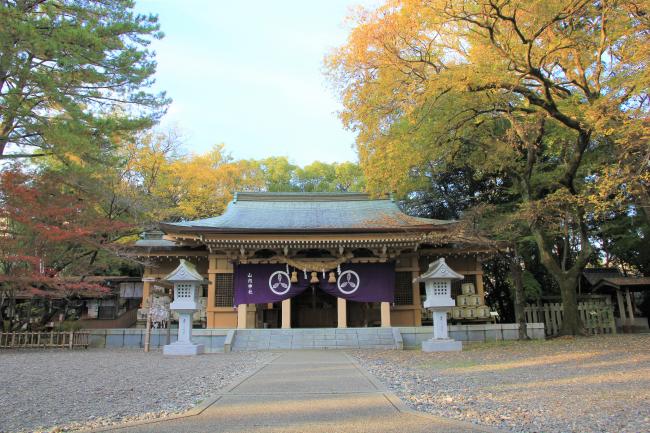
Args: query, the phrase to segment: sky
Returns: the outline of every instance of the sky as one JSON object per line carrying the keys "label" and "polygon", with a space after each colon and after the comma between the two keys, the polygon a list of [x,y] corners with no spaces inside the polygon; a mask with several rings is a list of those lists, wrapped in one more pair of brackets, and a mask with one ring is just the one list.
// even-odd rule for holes
{"label": "sky", "polygon": [[327,162],[357,161],[353,133],[345,129],[336,113],[342,108],[323,72],[323,57],[332,49],[345,43],[349,29],[345,19],[357,4],[372,5],[373,0],[254,0],[244,1],[206,0],[138,0],[136,12],[158,14],[164,39],[152,43],[151,47],[157,54],[156,90],[165,90],[173,101],[160,127],[178,126],[183,133],[185,147],[190,152],[201,153],[222,142],[235,159],[261,158],[272,156],[287,156],[291,162],[303,166],[317,160]]}

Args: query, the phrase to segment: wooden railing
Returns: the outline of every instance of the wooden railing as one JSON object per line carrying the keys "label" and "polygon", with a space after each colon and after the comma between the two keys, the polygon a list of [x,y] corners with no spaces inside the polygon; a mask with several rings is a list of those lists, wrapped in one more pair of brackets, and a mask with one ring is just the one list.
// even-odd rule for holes
{"label": "wooden railing", "polygon": [[[592,334],[616,334],[616,327],[612,303],[605,301],[590,301],[578,303],[578,311],[584,327],[586,331]],[[527,323],[543,322],[545,325],[545,334],[548,336],[558,335],[562,327],[563,315],[563,307],[562,303],[548,303],[541,305],[531,304],[527,304],[524,310]]]}
{"label": "wooden railing", "polygon": [[80,347],[87,348],[89,344],[89,332],[59,332],[51,331],[49,332],[0,332],[0,348],[68,348],[70,349]]}

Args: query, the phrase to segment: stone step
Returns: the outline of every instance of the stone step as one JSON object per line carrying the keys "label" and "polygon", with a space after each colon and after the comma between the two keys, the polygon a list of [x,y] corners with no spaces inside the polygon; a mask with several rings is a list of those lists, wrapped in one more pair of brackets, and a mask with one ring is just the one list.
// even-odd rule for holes
{"label": "stone step", "polygon": [[312,328],[308,329],[239,329],[235,331],[231,349],[235,351],[258,350],[289,350],[312,349],[349,349],[353,348],[366,349],[403,349],[403,344],[399,328]]}

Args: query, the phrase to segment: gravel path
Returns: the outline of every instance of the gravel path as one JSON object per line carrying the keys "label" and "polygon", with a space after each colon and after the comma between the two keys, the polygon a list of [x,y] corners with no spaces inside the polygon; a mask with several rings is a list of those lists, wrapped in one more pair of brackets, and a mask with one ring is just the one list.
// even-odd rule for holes
{"label": "gravel path", "polygon": [[62,431],[87,427],[95,427],[128,421],[161,417],[188,409],[236,379],[269,361],[274,355],[269,352],[243,352],[174,358],[162,356],[161,352],[144,353],[140,350],[120,350],[90,349],[70,351],[48,350],[0,351],[0,432]]}
{"label": "gravel path", "polygon": [[547,341],[489,343],[466,345],[463,352],[426,354],[419,351],[357,351],[352,353],[361,363],[413,408],[434,414],[507,429],[516,432],[598,432],[635,433],[650,432],[650,335],[603,336],[584,338],[563,338]]}

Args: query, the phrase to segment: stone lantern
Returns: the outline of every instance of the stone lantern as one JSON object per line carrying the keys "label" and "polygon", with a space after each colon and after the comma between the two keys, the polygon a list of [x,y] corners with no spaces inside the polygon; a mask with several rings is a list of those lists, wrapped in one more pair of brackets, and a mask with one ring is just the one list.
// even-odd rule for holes
{"label": "stone lantern", "polygon": [[452,280],[461,280],[465,277],[459,274],[451,269],[446,263],[443,257],[430,264],[426,272],[416,279],[416,281],[425,282],[426,298],[424,303],[424,307],[432,310],[433,322],[433,338],[422,342],[422,349],[424,352],[445,351],[458,351],[462,349],[462,343],[449,338],[448,334],[447,317],[447,313],[455,305],[454,301],[451,297],[451,284]]}
{"label": "stone lantern", "polygon": [[179,266],[172,272],[163,279],[174,284],[174,300],[170,305],[170,309],[177,312],[179,318],[178,323],[178,338],[176,342],[164,346],[163,351],[163,355],[195,355],[204,353],[204,346],[193,343],[191,339],[193,314],[201,307],[198,302],[199,296],[199,290],[203,281],[203,277],[199,274],[194,265],[185,260],[181,260]]}

